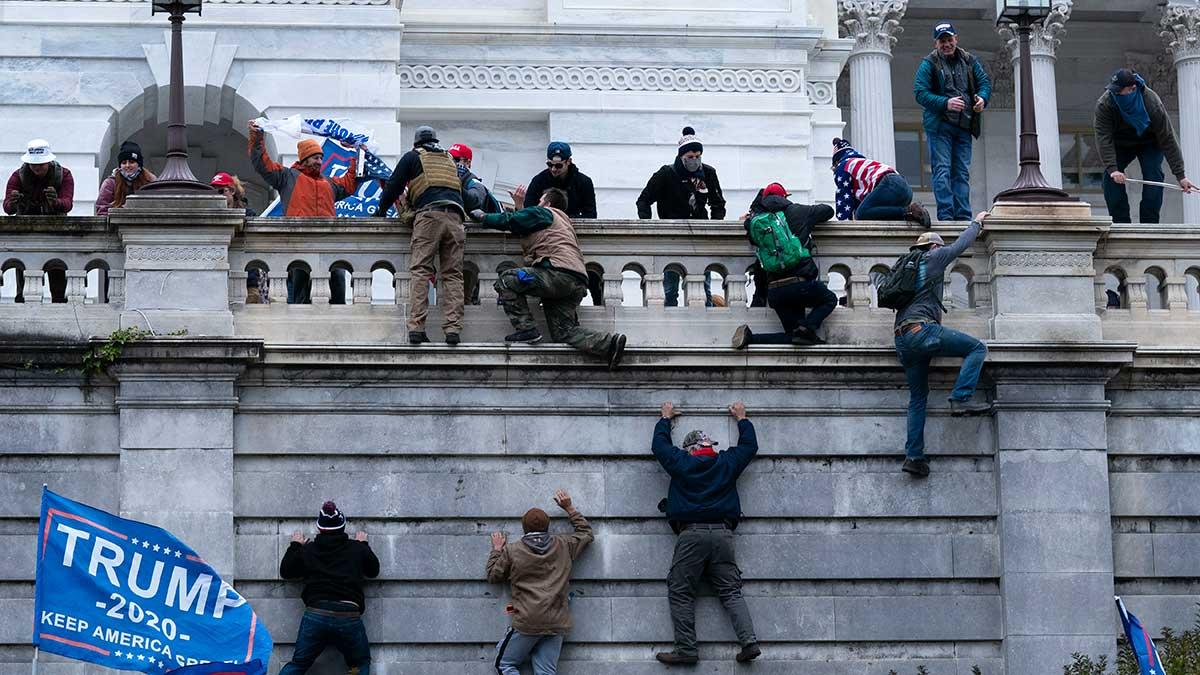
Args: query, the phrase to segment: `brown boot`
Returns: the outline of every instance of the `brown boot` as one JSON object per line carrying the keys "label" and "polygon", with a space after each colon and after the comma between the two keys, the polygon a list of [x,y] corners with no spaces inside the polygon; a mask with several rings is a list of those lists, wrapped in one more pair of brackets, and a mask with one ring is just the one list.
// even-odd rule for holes
{"label": "brown boot", "polygon": [[927,210],[919,202],[912,202],[907,208],[905,214],[905,219],[908,223],[919,226],[924,229],[928,229],[931,225],[931,219]]}

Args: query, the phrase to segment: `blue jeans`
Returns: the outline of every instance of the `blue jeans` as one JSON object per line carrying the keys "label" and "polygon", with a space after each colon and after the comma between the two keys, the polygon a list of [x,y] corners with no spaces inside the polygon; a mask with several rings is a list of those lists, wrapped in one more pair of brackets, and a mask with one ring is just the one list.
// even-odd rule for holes
{"label": "blue jeans", "polygon": [[299,629],[292,659],[281,670],[279,675],[289,675],[306,673],[326,646],[333,646],[341,652],[348,668],[358,675],[369,675],[371,659],[368,640],[362,620],[357,617],[331,617],[309,611],[305,611]]}
{"label": "blue jeans", "polygon": [[815,332],[836,307],[837,297],[820,279],[779,286],[768,290],[768,301],[779,317],[785,332],[779,333],[751,333],[749,344],[792,344],[792,339],[796,329],[802,325]]}
{"label": "blue jeans", "polygon": [[[1123,172],[1135,158],[1139,163],[1143,179],[1162,182],[1165,176],[1162,166],[1164,154],[1154,143],[1147,143],[1138,149],[1116,148],[1117,169]],[[1116,184],[1106,173],[1103,177],[1103,192],[1107,207],[1114,223],[1131,223],[1129,198],[1125,186]],[[1159,223],[1164,191],[1162,187],[1150,186],[1142,186],[1142,196],[1140,204],[1140,223]]]}
{"label": "blue jeans", "polygon": [[907,417],[906,457],[919,460],[925,456],[924,432],[928,392],[928,377],[931,359],[940,356],[958,356],[964,358],[951,396],[951,400],[968,401],[973,396],[988,349],[981,341],[967,334],[935,324],[925,324],[921,330],[895,337],[895,344],[898,357],[904,369],[910,394]]}
{"label": "blue jeans", "polygon": [[913,195],[911,188],[905,179],[899,173],[893,173],[882,178],[875,187],[862,201],[855,214],[855,220],[864,221],[900,221],[905,220],[905,211],[912,201]]}
{"label": "blue jeans", "polygon": [[942,122],[936,132],[927,134],[932,173],[932,182],[937,205],[938,221],[969,221],[972,217],[970,206],[970,169],[973,139],[970,131]]}
{"label": "blue jeans", "polygon": [[[680,286],[682,281],[681,276],[678,272],[669,270],[664,272],[663,280],[664,298],[664,305],[667,307],[676,307],[679,303]],[[706,271],[705,276],[705,306],[710,307],[714,306],[711,293],[711,288],[712,275],[711,271]]]}
{"label": "blue jeans", "polygon": [[527,635],[510,628],[508,632],[498,645],[495,666],[498,675],[520,675],[520,666],[527,661],[532,661],[533,675],[556,675],[558,661],[563,641],[563,635]]}

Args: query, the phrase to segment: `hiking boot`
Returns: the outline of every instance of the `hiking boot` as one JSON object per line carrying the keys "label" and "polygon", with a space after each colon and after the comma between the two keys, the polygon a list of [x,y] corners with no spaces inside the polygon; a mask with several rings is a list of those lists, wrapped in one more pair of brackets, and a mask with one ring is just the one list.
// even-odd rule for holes
{"label": "hiking boot", "polygon": [[656,653],[655,658],[660,662],[671,665],[676,664],[694,664],[698,663],[698,655],[691,655],[681,654],[675,651],[663,652]]}
{"label": "hiking boot", "polygon": [[732,348],[736,350],[741,350],[747,347],[753,334],[749,326],[745,324],[743,324],[736,328],[731,340]]}
{"label": "hiking boot", "polygon": [[623,334],[616,334],[614,337],[608,353],[609,370],[612,371],[617,369],[623,357],[623,353],[627,342],[627,337]]}
{"label": "hiking boot", "polygon": [[931,227],[931,219],[927,210],[919,202],[913,202],[906,208],[905,215],[905,219],[907,223],[917,226],[927,230]]}
{"label": "hiking boot", "polygon": [[535,328],[521,330],[505,336],[504,341],[507,343],[521,343],[534,344],[539,342],[543,339],[541,333]]}
{"label": "hiking boot", "polygon": [[460,344],[461,340],[460,334],[456,332],[447,332],[445,335],[445,343],[452,346]]}
{"label": "hiking boot", "polygon": [[756,658],[762,653],[757,643],[751,643],[742,648],[735,657],[736,661],[740,663],[745,663],[751,661]]}
{"label": "hiking boot", "polygon": [[810,346],[823,343],[813,330],[805,326],[799,326],[793,331],[792,344],[798,346]]}
{"label": "hiking boot", "polygon": [[427,335],[424,331],[409,331],[408,340],[411,345],[417,345],[422,343],[426,343],[430,341]]}
{"label": "hiking boot", "polygon": [[929,460],[924,458],[918,459],[906,458],[902,466],[902,471],[919,478],[927,477],[930,473]]}
{"label": "hiking boot", "polygon": [[950,402],[951,415],[956,417],[963,416],[968,416],[983,415],[991,411],[992,405],[985,401],[977,401],[970,399],[962,401],[951,399]]}

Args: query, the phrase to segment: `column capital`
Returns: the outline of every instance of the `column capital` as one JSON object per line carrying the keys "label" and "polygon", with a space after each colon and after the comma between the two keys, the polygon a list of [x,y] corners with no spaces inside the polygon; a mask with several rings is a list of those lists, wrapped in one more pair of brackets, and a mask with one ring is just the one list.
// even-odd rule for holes
{"label": "column capital", "polygon": [[[1061,37],[1066,33],[1065,24],[1069,20],[1073,5],[1073,0],[1054,0],[1050,14],[1039,24],[1032,26],[1030,38],[1030,55],[1055,57],[1057,48],[1061,42]],[[997,32],[1005,42],[1010,58],[1014,60],[1019,57],[1019,41],[1016,24],[998,25]]]}
{"label": "column capital", "polygon": [[1176,62],[1200,58],[1200,4],[1194,0],[1185,1],[1173,0],[1162,8],[1162,15],[1159,22],[1160,35],[1166,44],[1167,51],[1174,56]]}
{"label": "column capital", "polygon": [[875,52],[890,55],[899,33],[903,31],[900,22],[907,10],[908,0],[838,0],[839,21],[846,31],[846,36],[855,39],[854,53]]}

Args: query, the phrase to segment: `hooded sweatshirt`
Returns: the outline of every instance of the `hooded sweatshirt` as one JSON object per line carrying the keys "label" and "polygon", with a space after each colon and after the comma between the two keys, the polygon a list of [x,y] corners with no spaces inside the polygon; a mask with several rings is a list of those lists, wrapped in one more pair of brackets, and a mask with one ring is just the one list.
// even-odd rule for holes
{"label": "hooded sweatshirt", "polygon": [[280,576],[285,579],[303,579],[305,585],[302,592],[303,601],[310,606],[319,601],[350,601],[356,603],[360,609],[365,609],[363,586],[365,579],[377,577],[380,570],[379,561],[367,543],[349,539],[344,530],[333,532],[323,532],[307,543],[291,542],[280,564]]}
{"label": "hooded sweatshirt", "polygon": [[519,632],[528,635],[555,635],[568,633],[573,626],[566,591],[573,562],[594,539],[590,525],[579,511],[573,511],[568,515],[575,532],[568,535],[553,535],[543,532],[528,533],[516,542],[508,543],[500,550],[492,550],[486,562],[487,579],[491,583],[509,582],[511,586],[512,627]]}

